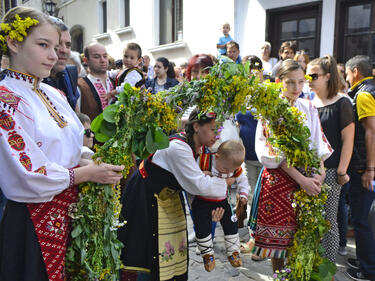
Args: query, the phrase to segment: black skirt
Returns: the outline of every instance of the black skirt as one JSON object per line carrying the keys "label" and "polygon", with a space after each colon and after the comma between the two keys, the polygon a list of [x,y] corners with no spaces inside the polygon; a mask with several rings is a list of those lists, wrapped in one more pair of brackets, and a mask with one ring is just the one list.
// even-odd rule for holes
{"label": "black skirt", "polygon": [[48,278],[40,247],[30,215],[26,204],[8,200],[0,227],[0,281],[48,281]]}
{"label": "black skirt", "polygon": [[[128,223],[118,230],[118,238],[124,245],[121,257],[123,263],[125,267],[148,269],[150,273],[151,280],[155,281],[159,280],[159,260],[158,237],[158,218],[157,201],[154,194],[158,194],[166,187],[177,191],[182,191],[181,187],[172,173],[154,164],[149,160],[145,160],[144,165],[144,170],[148,173],[145,179],[138,170],[134,172],[125,189],[122,198],[122,216]],[[188,280],[187,271],[186,274],[174,277],[173,280]],[[180,202],[185,213],[183,195],[180,193]],[[187,232],[186,234],[186,242],[187,240]]]}

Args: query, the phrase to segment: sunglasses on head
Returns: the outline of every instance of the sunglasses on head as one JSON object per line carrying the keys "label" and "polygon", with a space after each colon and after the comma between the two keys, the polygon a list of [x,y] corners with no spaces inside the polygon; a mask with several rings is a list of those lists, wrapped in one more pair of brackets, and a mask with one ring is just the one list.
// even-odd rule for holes
{"label": "sunglasses on head", "polygon": [[308,76],[310,76],[313,81],[318,79],[320,75],[321,77],[323,74],[314,73],[312,74],[308,74]]}
{"label": "sunglasses on head", "polygon": [[85,129],[84,131],[84,135],[89,138],[90,137],[92,136],[90,135],[95,133],[90,129]]}

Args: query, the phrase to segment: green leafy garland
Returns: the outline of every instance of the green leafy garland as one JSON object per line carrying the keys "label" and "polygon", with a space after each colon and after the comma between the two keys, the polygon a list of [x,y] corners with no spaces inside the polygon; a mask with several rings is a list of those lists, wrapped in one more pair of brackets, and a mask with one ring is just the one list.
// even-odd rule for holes
{"label": "green leafy garland", "polygon": [[[116,103],[107,107],[92,123],[92,128],[98,140],[106,143],[98,149],[94,157],[95,161],[125,166],[123,173],[125,178],[133,165],[132,153],[139,157],[143,158],[159,149],[167,148],[169,144],[168,136],[164,132],[169,132],[177,128],[177,114],[174,109],[167,105],[162,97],[126,85],[124,91],[119,95]],[[72,280],[78,281],[97,280],[108,280],[115,281],[119,280],[119,271],[121,267],[120,255],[123,244],[117,240],[117,228],[124,226],[125,222],[120,221],[121,206],[120,201],[120,186],[100,184],[89,182],[80,186],[80,200],[72,211],[73,223],[72,237],[66,258],[66,266]]]}
{"label": "green leafy garland", "polygon": [[[267,120],[272,133],[271,144],[285,155],[289,166],[302,167],[308,176],[318,172],[320,165],[320,160],[315,149],[310,151],[309,144],[310,130],[303,124],[304,117],[298,109],[290,106],[286,98],[280,98],[281,84],[266,82],[262,84],[255,75],[250,75],[247,65],[243,66],[232,63],[216,64],[207,76],[202,80],[184,84],[167,93],[167,102],[185,107],[192,103],[197,105],[204,111],[214,111],[221,117],[227,117],[240,111],[245,112],[247,107],[257,109],[255,114],[258,119]],[[283,277],[277,275],[275,279],[304,280],[330,280],[336,271],[335,265],[328,260],[321,257],[322,251],[320,240],[329,228],[329,224],[324,218],[324,205],[327,199],[328,186],[324,185],[320,194],[316,196],[310,196],[301,188],[295,193],[293,205],[297,213],[298,229],[294,236],[293,244],[289,251],[288,266],[288,272],[283,271]]]}
{"label": "green leafy garland", "polygon": [[[168,146],[168,133],[177,128],[178,118],[175,108],[182,112],[190,106],[196,105],[204,112],[215,111],[221,121],[240,111],[245,112],[247,108],[256,108],[256,117],[268,121],[272,135],[271,144],[285,155],[289,165],[304,168],[308,176],[320,169],[320,161],[316,151],[309,149],[310,130],[304,125],[302,114],[295,108],[290,106],[286,99],[280,98],[281,85],[267,82],[262,83],[249,72],[249,64],[243,66],[228,62],[215,65],[206,77],[179,85],[167,92],[152,95],[141,90],[127,86],[119,96],[116,104],[108,106],[91,124],[99,141],[106,142],[95,155],[97,161],[126,166],[125,176],[132,165],[131,152],[143,159],[158,149],[162,149]],[[119,196],[120,192],[118,187],[88,183],[82,187],[80,195],[81,199],[74,214],[75,219],[73,223],[72,240],[67,256],[67,267],[74,280],[117,280],[121,263],[119,258],[122,246],[116,237],[116,228],[124,224],[119,222],[120,207]],[[288,272],[282,276],[291,280],[324,280],[333,276],[335,269],[329,261],[321,258],[320,240],[329,227],[323,216],[323,209],[327,196],[327,190],[324,186],[319,196],[310,196],[302,189],[296,192],[294,199],[299,227],[295,234],[288,261]]]}

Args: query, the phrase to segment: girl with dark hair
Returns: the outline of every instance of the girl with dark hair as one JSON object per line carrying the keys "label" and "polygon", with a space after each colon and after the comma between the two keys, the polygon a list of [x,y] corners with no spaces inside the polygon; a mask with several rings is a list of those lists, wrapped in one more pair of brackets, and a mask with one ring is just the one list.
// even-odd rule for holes
{"label": "girl with dark hair", "polygon": [[321,159],[321,164],[320,173],[308,178],[303,173],[303,167],[298,167],[288,166],[286,159],[282,154],[276,153],[277,148],[273,147],[269,140],[272,135],[268,128],[266,121],[259,121],[257,127],[255,148],[258,159],[263,164],[264,168],[261,178],[261,188],[259,199],[256,230],[254,235],[255,239],[255,246],[252,253],[262,257],[271,257],[273,270],[281,270],[284,265],[284,260],[287,255],[287,249],[292,245],[294,233],[297,229],[296,212],[292,206],[293,194],[298,188],[302,188],[310,195],[316,195],[320,193],[325,176],[323,161],[331,155],[332,150],[324,135],[321,130],[320,120],[316,108],[307,100],[299,98],[301,92],[305,81],[303,70],[299,64],[291,59],[287,59],[281,63],[277,73],[277,78],[283,85],[286,90],[282,92],[282,96],[288,100],[291,106],[295,107],[306,116],[304,123],[310,130],[310,149],[316,149],[318,155]]}
{"label": "girl with dark hair", "polygon": [[17,7],[8,11],[4,17],[0,29],[0,43],[0,49],[10,57],[10,67],[3,71],[0,83],[0,169],[2,173],[0,180],[0,186],[8,200],[0,228],[0,281],[16,281],[31,280],[46,281],[64,281],[66,245],[70,232],[71,220],[68,214],[69,209],[78,199],[78,184],[88,181],[109,184],[117,184],[123,176],[119,173],[124,167],[105,164],[97,165],[86,160],[85,167],[82,158],[83,127],[62,93],[41,81],[50,75],[50,71],[58,59],[55,50],[59,43],[59,33],[54,23],[42,13],[27,7]]}
{"label": "girl with dark hair", "polygon": [[339,249],[339,233],[337,221],[337,216],[340,194],[342,185],[350,181],[347,171],[351,159],[354,143],[354,134],[355,130],[353,106],[349,98],[342,94],[338,94],[339,90],[339,74],[337,68],[336,62],[332,56],[326,56],[324,57],[315,59],[308,64],[307,69],[307,73],[311,78],[309,85],[316,94],[312,102],[318,110],[323,130],[334,150],[333,154],[324,163],[326,170],[326,175],[325,182],[331,187],[328,191],[328,198],[325,207],[325,217],[330,223],[330,229],[323,239],[322,244],[325,249],[324,255],[331,261],[335,263],[337,254]]}
{"label": "girl with dark hair", "polygon": [[[194,110],[191,114],[184,133],[175,134],[170,137],[170,143],[168,148],[157,151],[146,160],[141,163],[138,170],[134,173],[125,189],[122,200],[122,216],[127,222],[126,226],[118,230],[118,239],[124,243],[121,259],[125,267],[122,273],[121,280],[134,280],[143,277],[147,280],[188,280],[188,265],[187,230],[183,196],[181,191],[185,190],[193,195],[212,196],[226,196],[227,186],[234,183],[234,178],[225,179],[207,176],[202,172],[196,160],[203,148],[212,146],[216,141],[217,131],[216,116],[214,112],[204,113]],[[217,209],[212,212],[215,220],[221,219],[223,210]]]}
{"label": "girl with dark hair", "polygon": [[150,90],[151,93],[155,94],[160,91],[167,90],[172,87],[178,84],[179,83],[175,78],[175,74],[174,69],[168,59],[164,57],[159,57],[156,61],[154,68],[155,76],[157,76],[153,79],[146,82],[146,88]]}

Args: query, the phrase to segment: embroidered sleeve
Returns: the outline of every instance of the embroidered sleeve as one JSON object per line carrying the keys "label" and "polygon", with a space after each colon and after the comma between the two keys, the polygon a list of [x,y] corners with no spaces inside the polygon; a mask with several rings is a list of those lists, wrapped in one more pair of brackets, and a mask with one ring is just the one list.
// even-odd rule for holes
{"label": "embroidered sleeve", "polygon": [[277,168],[280,164],[285,158],[283,154],[278,152],[268,141],[269,135],[269,131],[265,123],[266,122],[258,122],[256,131],[255,144],[255,150],[258,158],[262,165],[268,168]]}
{"label": "embroidered sleeve", "polygon": [[2,172],[0,179],[0,185],[6,197],[17,202],[29,202],[33,203],[50,201],[57,194],[69,186],[69,175],[68,170],[55,163],[51,163],[40,149],[38,145],[33,139],[35,132],[35,125],[32,116],[31,108],[25,102],[3,86],[0,86],[0,103],[1,107],[0,112],[0,168]]}
{"label": "embroidered sleeve", "polygon": [[189,193],[193,195],[197,195],[215,197],[226,197],[227,186],[225,180],[217,177],[205,176],[203,172],[200,169],[198,164],[195,160],[191,149],[188,144],[181,141],[176,140],[171,142],[169,148],[157,151],[153,157],[153,161],[156,164],[169,171],[174,175],[181,186]]}

